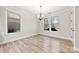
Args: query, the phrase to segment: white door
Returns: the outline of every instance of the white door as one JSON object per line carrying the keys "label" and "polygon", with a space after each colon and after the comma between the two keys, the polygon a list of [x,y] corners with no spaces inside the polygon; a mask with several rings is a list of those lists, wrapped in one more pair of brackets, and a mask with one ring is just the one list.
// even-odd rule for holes
{"label": "white door", "polygon": [[69,16],[70,20],[70,38],[74,39],[75,30],[74,29],[74,12],[72,10],[70,13],[70,18]]}
{"label": "white door", "polygon": [[76,6],[78,7],[74,7],[76,8],[75,11],[75,46],[78,52],[79,50],[79,6]]}

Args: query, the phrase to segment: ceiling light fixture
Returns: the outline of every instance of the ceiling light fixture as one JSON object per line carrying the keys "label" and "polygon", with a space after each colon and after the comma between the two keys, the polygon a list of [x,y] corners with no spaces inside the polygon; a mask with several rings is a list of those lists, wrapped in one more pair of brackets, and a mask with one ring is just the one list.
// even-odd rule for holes
{"label": "ceiling light fixture", "polygon": [[41,21],[43,19],[42,15],[43,17],[42,12],[42,6],[40,6],[40,13],[39,20]]}

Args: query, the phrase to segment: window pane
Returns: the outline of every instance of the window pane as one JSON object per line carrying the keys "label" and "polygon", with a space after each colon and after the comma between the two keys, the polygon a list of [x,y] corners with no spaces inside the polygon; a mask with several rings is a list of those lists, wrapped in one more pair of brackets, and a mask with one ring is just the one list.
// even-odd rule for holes
{"label": "window pane", "polygon": [[52,16],[51,21],[51,31],[57,31],[57,30],[59,26],[59,16]]}
{"label": "window pane", "polygon": [[49,32],[49,23],[48,18],[45,18],[44,21],[44,30],[48,30]]}

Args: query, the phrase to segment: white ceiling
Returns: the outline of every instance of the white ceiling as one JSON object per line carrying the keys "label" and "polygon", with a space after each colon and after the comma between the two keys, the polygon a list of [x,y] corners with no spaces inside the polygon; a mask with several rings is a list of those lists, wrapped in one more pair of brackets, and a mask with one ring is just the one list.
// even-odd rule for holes
{"label": "white ceiling", "polygon": [[[42,6],[42,14],[44,15],[58,10],[63,9],[68,7],[66,6]],[[40,6],[20,6],[20,8],[26,9],[38,16],[39,16],[40,12]]]}

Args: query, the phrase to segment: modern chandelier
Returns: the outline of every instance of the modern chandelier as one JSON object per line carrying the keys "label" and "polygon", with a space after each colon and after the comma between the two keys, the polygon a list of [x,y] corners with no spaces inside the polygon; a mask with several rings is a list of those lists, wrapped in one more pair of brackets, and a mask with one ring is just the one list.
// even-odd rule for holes
{"label": "modern chandelier", "polygon": [[41,21],[43,19],[42,14],[42,6],[40,6],[40,13],[39,20]]}

